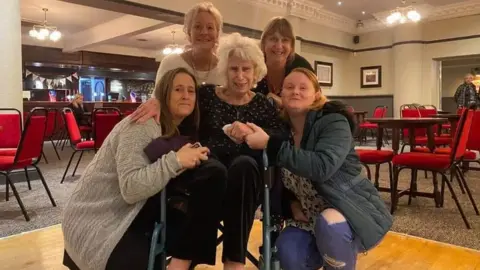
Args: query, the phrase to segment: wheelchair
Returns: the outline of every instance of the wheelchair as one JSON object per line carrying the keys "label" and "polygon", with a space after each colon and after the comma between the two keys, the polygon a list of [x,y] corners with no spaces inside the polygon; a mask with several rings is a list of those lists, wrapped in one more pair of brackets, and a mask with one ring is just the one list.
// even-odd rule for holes
{"label": "wheelchair", "polygon": [[[273,224],[270,212],[270,190],[274,181],[274,167],[269,167],[268,159],[265,150],[263,154],[264,170],[264,190],[262,207],[263,211],[262,224],[262,240],[263,244],[260,248],[260,256],[258,260],[249,252],[247,250],[247,258],[261,270],[280,270],[280,263],[276,255],[277,251],[275,246],[272,247],[272,241],[271,234],[280,230],[280,226]],[[164,188],[160,193],[161,209],[160,222],[155,224],[154,230],[151,239],[150,251],[149,255],[148,270],[154,270],[155,262],[156,260],[160,260],[161,269],[166,270],[169,260],[167,260],[166,247],[165,243],[166,237],[166,191]],[[222,243],[222,235],[217,240],[217,244]],[[222,226],[218,229],[222,230]],[[194,269],[193,265],[190,269]]]}

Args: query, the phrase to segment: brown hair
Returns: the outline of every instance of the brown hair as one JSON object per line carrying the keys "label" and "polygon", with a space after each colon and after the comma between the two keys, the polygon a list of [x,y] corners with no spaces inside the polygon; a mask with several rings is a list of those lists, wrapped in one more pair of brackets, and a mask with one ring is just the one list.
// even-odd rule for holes
{"label": "brown hair", "polygon": [[295,53],[295,35],[293,30],[293,26],[291,24],[286,18],[282,17],[273,17],[268,23],[265,28],[261,36],[261,49],[265,54],[265,45],[267,37],[274,35],[277,31],[281,35],[290,39],[291,39],[291,44],[292,50],[288,58],[289,60],[293,60]]}
{"label": "brown hair", "polygon": [[[194,83],[196,94],[195,106],[193,112],[182,121],[182,126],[187,125],[187,130],[191,130],[196,133],[198,129],[199,125],[200,116],[198,102],[198,90],[197,83],[195,78],[187,69],[183,68],[177,68],[167,72],[164,74],[155,88],[154,93],[155,98],[160,102],[160,121],[162,129],[163,137],[168,138],[180,134],[178,127],[175,124],[169,106],[169,102],[171,97],[171,93],[174,87],[173,82],[175,78],[178,74],[183,73],[189,75],[192,79]],[[196,135],[194,134],[188,134],[191,135]]]}
{"label": "brown hair", "polygon": [[[315,100],[311,106],[308,108],[311,110],[317,111],[322,109],[324,106],[328,101],[327,97],[323,94],[320,85],[319,85],[317,76],[311,71],[309,69],[303,68],[299,67],[301,68],[296,68],[292,70],[290,74],[294,73],[295,72],[301,73],[307,77],[314,87],[315,93],[320,92],[319,98]],[[284,108],[281,113],[281,116],[287,120],[289,120],[288,114]]]}

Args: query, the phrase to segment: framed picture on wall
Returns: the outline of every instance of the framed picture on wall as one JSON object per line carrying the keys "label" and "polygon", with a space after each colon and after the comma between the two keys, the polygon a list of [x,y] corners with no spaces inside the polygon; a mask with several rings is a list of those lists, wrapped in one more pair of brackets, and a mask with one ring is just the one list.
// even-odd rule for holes
{"label": "framed picture on wall", "polygon": [[330,87],[333,86],[333,65],[334,64],[326,62],[316,61],[314,63],[314,67],[316,75],[321,86],[326,86]]}
{"label": "framed picture on wall", "polygon": [[370,66],[368,67],[361,67],[361,88],[377,88],[382,86],[382,67],[380,66]]}

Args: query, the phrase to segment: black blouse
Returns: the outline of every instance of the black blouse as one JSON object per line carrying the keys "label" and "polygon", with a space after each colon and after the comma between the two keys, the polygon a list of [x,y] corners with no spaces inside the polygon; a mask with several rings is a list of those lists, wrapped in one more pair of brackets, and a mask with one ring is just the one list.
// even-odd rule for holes
{"label": "black blouse", "polygon": [[201,119],[200,122],[199,139],[201,144],[208,147],[213,155],[217,157],[221,162],[228,165],[236,157],[240,155],[247,155],[253,157],[260,165],[262,161],[262,150],[251,150],[246,143],[238,144],[234,142],[224,133],[223,128],[226,124],[231,124],[236,121],[245,123],[250,122],[256,124],[270,134],[276,133],[283,134],[286,130],[284,123],[278,116],[276,109],[267,99],[263,94],[257,93],[248,104],[240,105],[231,105],[220,99],[215,92],[215,86],[211,85],[204,85],[199,91],[199,103]]}
{"label": "black blouse", "polygon": [[[295,56],[293,60],[289,62],[287,62],[287,64],[285,68],[285,76],[287,76],[293,69],[301,67],[308,69],[314,72],[314,71],[310,63],[303,57],[298,54],[295,54]],[[258,81],[257,87],[253,90],[256,92],[261,93],[266,96],[269,92],[268,85],[267,76],[265,76],[259,83]]]}
{"label": "black blouse", "polygon": [[85,111],[86,113],[87,111],[83,105],[84,104],[79,105],[76,107],[72,104],[74,103],[71,103],[67,106],[72,110],[78,125],[81,126],[85,125],[89,125],[89,121],[84,118]]}

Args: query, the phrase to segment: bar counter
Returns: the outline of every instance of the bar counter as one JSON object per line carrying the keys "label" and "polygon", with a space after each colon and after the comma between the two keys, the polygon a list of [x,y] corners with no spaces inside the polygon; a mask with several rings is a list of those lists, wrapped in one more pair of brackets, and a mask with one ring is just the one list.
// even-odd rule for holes
{"label": "bar counter", "polygon": [[[84,101],[83,103],[85,108],[88,112],[92,112],[95,107],[114,107],[119,109],[122,113],[128,111],[135,110],[142,102],[90,102]],[[66,102],[60,101],[56,102],[40,101],[23,101],[23,112],[27,112],[36,107],[54,108],[60,110],[68,106],[71,102]]]}

